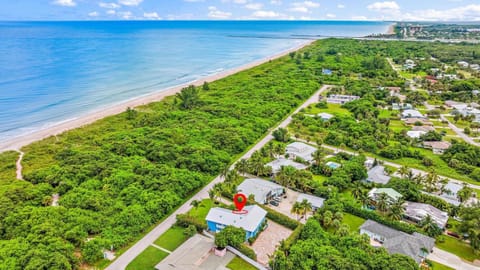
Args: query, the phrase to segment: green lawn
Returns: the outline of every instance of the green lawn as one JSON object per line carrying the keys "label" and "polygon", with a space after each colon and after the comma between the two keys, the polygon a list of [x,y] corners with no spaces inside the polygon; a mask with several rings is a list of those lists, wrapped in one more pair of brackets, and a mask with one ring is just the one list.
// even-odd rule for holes
{"label": "green lawn", "polygon": [[349,225],[351,233],[352,232],[359,232],[359,228],[365,221],[365,219],[356,216],[348,213],[343,213],[343,223]]}
{"label": "green lawn", "polygon": [[470,126],[470,123],[466,121],[460,120],[456,122],[454,121],[454,117],[452,116],[446,116],[447,120],[456,126],[461,129],[465,129],[463,128],[468,127]]}
{"label": "green lawn", "polygon": [[155,265],[157,264],[169,255],[169,254],[156,248],[152,246],[149,246],[126,267],[126,270],[154,270]]}
{"label": "green lawn", "polygon": [[448,236],[444,236],[445,242],[441,243],[437,240],[436,246],[441,249],[456,255],[463,259],[467,260],[468,261],[473,261],[476,259],[480,259],[480,255],[476,255],[471,247],[466,243],[461,241],[461,240]]}
{"label": "green lawn", "polygon": [[177,226],[173,226],[160,236],[154,243],[157,245],[170,251],[174,250],[184,242],[187,240],[187,236],[185,235],[184,234],[185,229]]}
{"label": "green lawn", "polygon": [[349,111],[343,108],[341,108],[341,105],[337,104],[328,104],[328,108],[323,108],[325,109],[315,107],[315,105],[312,105],[305,110],[306,114],[314,114],[323,113],[321,112],[329,113],[335,115],[349,115],[350,113]]}
{"label": "green lawn", "polygon": [[449,267],[439,263],[431,261],[432,266],[432,270],[454,270],[454,268]]}
{"label": "green lawn", "polygon": [[189,214],[201,220],[205,220],[206,217],[209,211],[212,207],[213,205],[213,201],[210,199],[205,199],[201,201],[199,206],[196,208],[192,208],[189,212]]}
{"label": "green lawn", "polygon": [[411,129],[404,125],[402,121],[398,120],[390,120],[390,122],[389,126],[392,131],[398,132],[405,129]]}
{"label": "green lawn", "polygon": [[385,118],[396,117],[399,113],[399,111],[391,110],[389,110],[381,109],[378,118]]}
{"label": "green lawn", "polygon": [[242,259],[237,256],[235,256],[226,267],[232,270],[254,270],[257,269]]}
{"label": "green lawn", "polygon": [[320,175],[313,175],[313,180],[318,181],[316,182],[322,183],[328,179],[328,177]]}

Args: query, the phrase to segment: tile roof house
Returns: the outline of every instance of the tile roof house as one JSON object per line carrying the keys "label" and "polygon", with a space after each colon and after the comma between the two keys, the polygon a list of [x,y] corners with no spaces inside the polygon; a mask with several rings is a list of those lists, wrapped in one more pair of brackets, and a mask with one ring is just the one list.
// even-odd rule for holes
{"label": "tile roof house", "polygon": [[415,124],[419,123],[423,126],[433,126],[433,123],[422,118],[408,118],[406,119],[402,119],[403,122],[407,125],[417,125]]}
{"label": "tile roof house", "polygon": [[446,141],[424,141],[423,144],[424,147],[432,150],[434,154],[443,154],[451,145],[451,143]]}
{"label": "tile roof house", "polygon": [[324,204],[325,199],[312,195],[301,193],[300,193],[296,201],[298,202],[302,202],[303,200],[307,200],[312,206],[312,210],[315,211],[320,208],[323,207],[323,202]]}
{"label": "tile roof house", "polygon": [[309,167],[304,164],[292,161],[293,160],[282,158],[283,157],[279,158],[266,164],[266,166],[270,166],[272,168],[272,172],[275,174],[279,172],[280,172],[281,168],[287,166],[291,166],[298,170],[303,170]]}
{"label": "tile roof house", "polygon": [[439,228],[444,229],[448,220],[448,213],[440,210],[428,204],[412,202],[408,202],[404,204],[405,209],[404,216],[408,219],[417,223],[420,222],[429,215],[437,225]]}
{"label": "tile roof house", "polygon": [[254,179],[246,179],[237,187],[237,191],[242,193],[247,196],[253,195],[256,202],[262,204],[267,204],[269,200],[275,197],[282,195],[284,192],[284,187],[273,182],[261,179],[256,178]]}
{"label": "tile roof house", "polygon": [[385,173],[385,167],[380,165],[378,165],[374,167],[367,172],[367,177],[366,182],[373,183],[382,184],[386,184],[390,181],[391,177]]}
{"label": "tile roof house", "polygon": [[289,158],[294,159],[298,157],[306,161],[311,162],[313,161],[313,153],[317,151],[318,150],[314,147],[309,145],[301,142],[294,142],[286,146],[286,152],[289,156]]}
{"label": "tile roof house", "polygon": [[432,126],[413,126],[411,130],[414,131],[422,131],[424,132],[435,131],[435,128]]}
{"label": "tile roof house", "polygon": [[371,220],[368,220],[360,226],[360,234],[365,234],[369,236],[373,245],[377,245],[385,248],[391,254],[402,254],[410,257],[420,264],[433,249],[435,243],[435,239],[416,232],[409,234],[391,228]]}
{"label": "tile roof house", "polygon": [[246,230],[246,240],[257,235],[261,230],[264,223],[266,217],[267,211],[256,205],[251,205],[243,208],[246,212],[245,214],[234,213],[232,210],[218,207],[211,208],[207,215],[206,219],[209,231],[216,233],[222,230],[227,226],[232,226]]}
{"label": "tile roof house", "polygon": [[395,189],[389,188],[373,188],[373,189],[369,191],[368,195],[373,201],[377,201],[378,197],[383,193],[387,195],[389,201],[388,201],[390,204],[395,202],[399,200],[402,196],[402,194],[398,193]]}

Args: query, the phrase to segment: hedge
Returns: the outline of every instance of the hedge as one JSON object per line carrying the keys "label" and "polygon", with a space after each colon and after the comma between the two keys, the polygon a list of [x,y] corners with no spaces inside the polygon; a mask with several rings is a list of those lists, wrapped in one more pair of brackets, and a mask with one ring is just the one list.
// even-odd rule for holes
{"label": "hedge", "polygon": [[262,208],[267,211],[267,218],[294,231],[301,223],[283,214],[277,212],[264,205],[256,204],[258,205]]}
{"label": "hedge", "polygon": [[304,224],[301,224],[297,226],[297,227],[291,234],[288,238],[285,239],[283,247],[284,249],[284,251],[288,251],[290,248],[298,239],[299,238],[304,226],[302,225]]}
{"label": "hedge", "polygon": [[175,217],[177,218],[176,225],[177,225],[181,227],[186,228],[191,225],[194,225],[199,233],[207,229],[208,228],[206,223],[203,221],[199,220],[192,216],[187,214],[180,214]]}
{"label": "hedge", "polygon": [[255,261],[257,260],[257,256],[255,252],[255,251],[245,244],[242,244],[236,247],[235,248],[243,254]]}
{"label": "hedge", "polygon": [[366,219],[370,219],[387,226],[410,234],[414,232],[420,232],[416,227],[410,224],[404,223],[398,221],[394,221],[386,219],[375,212],[366,210],[359,208],[347,203],[345,203],[344,207],[344,211],[353,215]]}

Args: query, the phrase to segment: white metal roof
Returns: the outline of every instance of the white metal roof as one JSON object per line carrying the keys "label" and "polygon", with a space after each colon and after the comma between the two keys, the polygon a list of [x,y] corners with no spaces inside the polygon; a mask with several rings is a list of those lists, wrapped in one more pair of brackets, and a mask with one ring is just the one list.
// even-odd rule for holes
{"label": "white metal roof", "polygon": [[257,178],[251,179],[246,179],[237,187],[237,191],[243,193],[248,196],[250,195],[254,195],[255,201],[259,203],[265,203],[266,198],[270,193],[275,191],[279,189],[284,189],[284,187],[273,182]]}
{"label": "white metal roof", "polygon": [[275,173],[279,172],[283,166],[292,166],[298,170],[302,170],[307,168],[307,166],[301,163],[295,162],[289,159],[281,158],[280,158],[266,164],[266,166],[270,166],[272,168],[272,172]]}
{"label": "white metal roof", "polygon": [[235,214],[232,210],[223,208],[216,207],[211,209],[207,215],[206,220],[227,226],[231,225],[232,226],[242,228],[247,231],[252,232],[255,230],[265,217],[267,213],[264,209],[256,205],[245,206],[244,210],[249,211],[245,214]]}
{"label": "white metal roof", "polygon": [[297,202],[301,202],[306,199],[314,208],[321,208],[323,205],[325,199],[315,196],[307,194],[301,193],[300,193],[296,200]]}

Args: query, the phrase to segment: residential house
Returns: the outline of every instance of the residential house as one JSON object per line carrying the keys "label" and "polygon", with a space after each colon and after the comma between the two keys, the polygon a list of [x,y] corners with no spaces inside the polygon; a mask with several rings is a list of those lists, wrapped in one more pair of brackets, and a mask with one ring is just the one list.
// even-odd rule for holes
{"label": "residential house", "polygon": [[412,110],[413,108],[413,106],[409,103],[392,103],[392,110]]}
{"label": "residential house", "polygon": [[414,131],[422,131],[427,133],[427,132],[431,131],[435,131],[435,128],[432,126],[413,126],[411,130]]}
{"label": "residential house", "polygon": [[366,170],[370,170],[373,166],[375,161],[371,159],[367,159],[364,164],[364,166],[368,169]]}
{"label": "residential house", "polygon": [[410,59],[408,59],[405,61],[405,65],[404,63],[403,68],[406,70],[414,69],[416,65],[414,61]]}
{"label": "residential house", "polygon": [[294,142],[286,146],[286,154],[288,154],[289,158],[293,159],[300,158],[306,161],[311,162],[313,161],[313,153],[317,151],[318,150],[314,147],[309,145],[301,142]]}
{"label": "residential house", "polygon": [[298,170],[303,170],[309,167],[304,164],[292,161],[292,160],[281,157],[273,161],[266,164],[266,166],[270,166],[272,169],[272,173],[274,174],[278,174],[276,173],[280,172],[281,168],[287,166],[291,166]]}
{"label": "residential house", "polygon": [[413,139],[417,139],[421,137],[423,135],[427,133],[428,132],[422,131],[417,131],[409,130],[411,131],[407,131],[406,135],[409,137]]}
{"label": "residential house", "polygon": [[419,111],[411,109],[407,109],[407,110],[402,111],[401,116],[403,119],[414,118],[425,118],[424,115],[419,112]]}
{"label": "residential house", "polygon": [[316,115],[321,118],[322,121],[327,121],[333,118],[334,116],[334,115],[327,113],[320,113]]}
{"label": "residential house", "polygon": [[451,143],[446,141],[424,141],[423,144],[424,147],[428,149],[432,149],[433,153],[441,155],[442,154],[451,146]]}
{"label": "residential house", "polygon": [[211,208],[207,215],[206,219],[209,232],[217,233],[227,226],[232,226],[244,229],[246,232],[245,240],[249,240],[248,239],[256,236],[262,229],[265,222],[266,218],[267,211],[256,205],[252,205],[244,207],[245,213],[236,213],[232,210],[218,207]]}
{"label": "residential house", "polygon": [[237,188],[237,192],[241,192],[247,196],[253,195],[256,202],[262,204],[266,204],[272,199],[279,196],[283,195],[285,191],[284,187],[273,182],[261,179],[255,178],[253,179],[245,179]]}
{"label": "residential house", "polygon": [[328,75],[328,76],[332,75],[332,70],[328,69],[322,69],[322,74],[324,75]]}
{"label": "residential house", "polygon": [[457,64],[462,68],[467,68],[469,67],[469,63],[465,61],[458,61]]}
{"label": "residential house", "polygon": [[404,204],[405,208],[404,216],[409,220],[414,221],[412,222],[418,223],[425,219],[429,215],[435,223],[439,228],[444,229],[447,223],[448,219],[448,213],[440,210],[428,204],[412,202],[408,202]]}
{"label": "residential house", "polygon": [[401,194],[394,189],[390,188],[373,188],[373,189],[369,191],[368,195],[371,200],[376,203],[381,193],[386,195],[388,200],[388,204],[390,204],[394,203],[399,200],[402,196],[402,194]]}
{"label": "residential house", "polygon": [[391,177],[385,172],[385,167],[380,165],[378,165],[370,169],[367,173],[367,179],[365,180],[367,183],[386,184],[390,181]]}
{"label": "residential house", "polygon": [[347,95],[329,95],[331,96],[327,97],[327,103],[336,104],[343,104],[356,100],[360,98],[359,96]]}
{"label": "residential house", "polygon": [[458,110],[458,109],[453,113],[457,113],[465,117],[465,116],[469,116],[473,115],[474,117],[473,122],[477,122],[480,123],[480,110],[472,107],[465,107],[465,108]]}
{"label": "residential house", "polygon": [[401,120],[407,125],[418,125],[429,126],[433,126],[433,123],[422,118],[408,118]]}
{"label": "residential house", "polygon": [[472,64],[471,63],[470,68],[475,71],[479,71],[480,69],[480,65],[478,64]]}
{"label": "residential house", "polygon": [[310,203],[312,207],[312,211],[316,211],[322,207],[325,200],[323,198],[312,195],[301,193],[300,193],[297,198],[296,201],[301,203],[303,200],[306,200]]}
{"label": "residential house", "polygon": [[458,206],[460,205],[460,200],[459,202],[458,195],[459,191],[463,189],[463,185],[450,181],[444,186],[443,191],[440,195],[440,197],[449,203],[453,205]]}
{"label": "residential house", "polygon": [[360,234],[365,234],[369,236],[373,246],[383,247],[391,254],[402,254],[410,257],[420,264],[427,256],[432,251],[435,244],[435,239],[416,232],[409,234],[391,228],[371,220],[368,220],[360,226]]}

